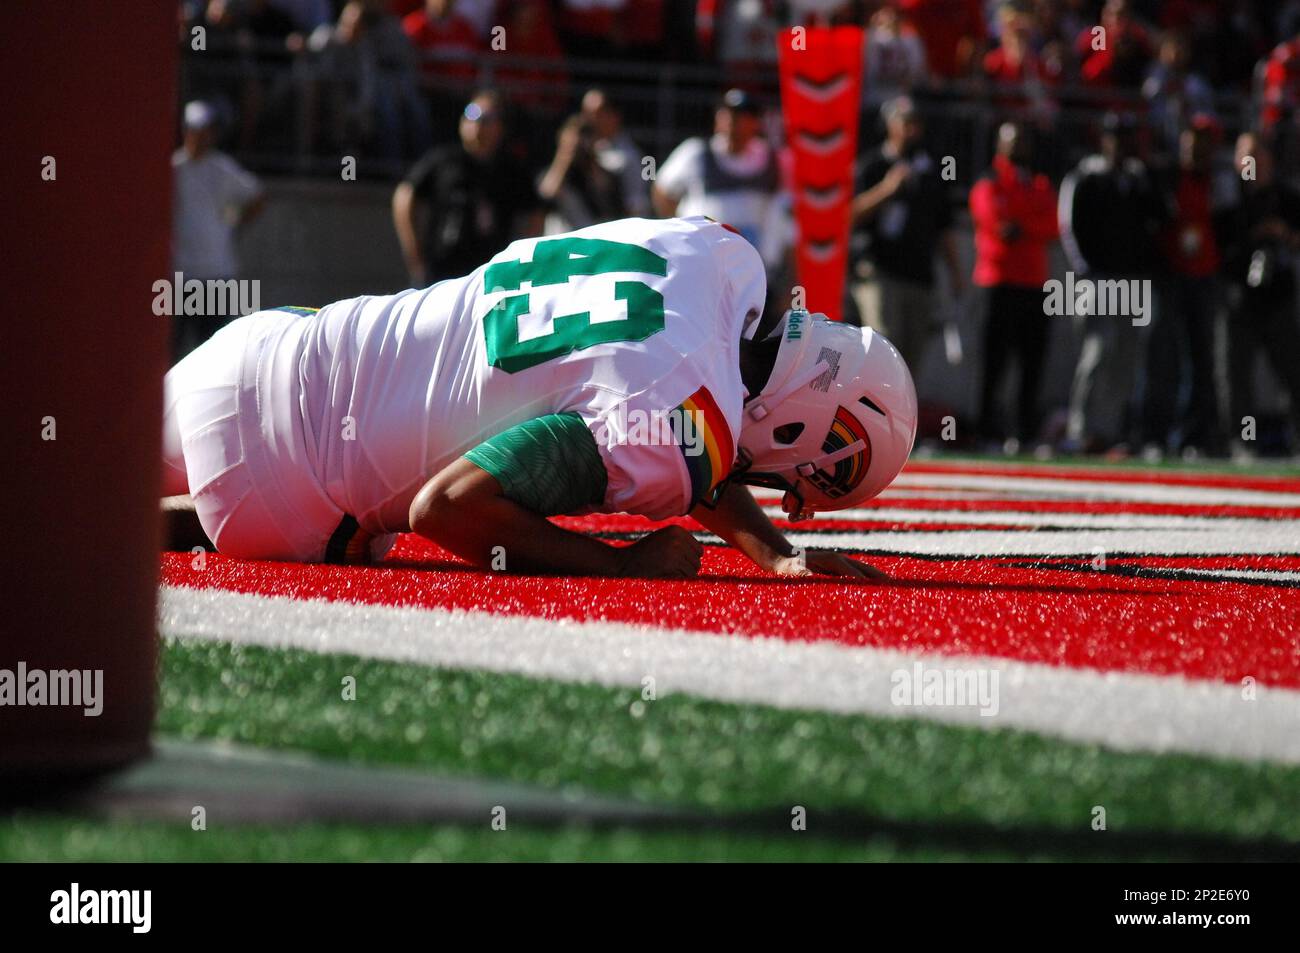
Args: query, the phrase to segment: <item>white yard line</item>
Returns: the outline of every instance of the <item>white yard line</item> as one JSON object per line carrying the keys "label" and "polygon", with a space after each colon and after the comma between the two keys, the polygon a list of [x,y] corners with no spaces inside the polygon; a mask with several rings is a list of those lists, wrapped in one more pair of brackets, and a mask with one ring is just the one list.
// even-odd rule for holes
{"label": "white yard line", "polygon": [[[883,521],[904,523],[988,525],[1008,525],[1034,527],[1045,526],[1069,528],[1211,531],[1238,533],[1252,533],[1262,526],[1281,524],[1285,526],[1290,522],[1261,518],[1209,517],[1157,514],[1152,515],[1119,513],[1109,514],[1062,512],[966,510],[880,507],[875,509],[858,508],[823,514],[816,519],[837,520],[852,522]],[[783,514],[779,505],[763,507],[772,516],[779,517]],[[1300,538],[1300,512],[1291,530]]]}
{"label": "white yard line", "polygon": [[1300,572],[1286,571],[1258,570],[1207,569],[1179,567],[1168,571],[1195,576],[1203,576],[1276,582],[1300,582]]}
{"label": "white yard line", "polygon": [[1096,481],[1041,477],[1001,476],[985,474],[909,474],[904,472],[890,486],[899,488],[920,487],[964,488],[1003,492],[1015,497],[1050,497],[1081,500],[1117,500],[1137,502],[1202,504],[1208,506],[1271,506],[1300,508],[1300,493],[1162,483]]}
{"label": "white yard line", "polygon": [[1178,556],[1183,555],[1275,555],[1300,553],[1300,526],[1291,521],[1264,521],[1245,530],[1232,530],[1221,527],[1176,529],[1106,529],[1080,530],[1064,533],[985,530],[957,531],[938,533],[880,531],[848,532],[786,532],[791,542],[808,548],[831,547],[855,551],[881,551],[920,555],[983,556],[1062,556],[1089,555],[1100,552]]}
{"label": "white yard line", "polygon": [[[1068,740],[1101,744],[1118,750],[1193,753],[1239,759],[1300,763],[1300,691],[1260,687],[1256,700],[1246,701],[1239,686],[1174,677],[1109,673],[996,659],[950,658],[879,649],[705,633],[618,623],[544,620],[527,616],[306,600],[164,586],[161,591],[160,626],[163,635],[346,654],[441,667],[474,669],[627,688],[638,698],[646,676],[654,678],[657,694],[680,693],[731,702],[891,717],[918,717],[973,727],[1025,729]],[[976,707],[900,706],[892,704],[895,672],[910,672],[919,660],[928,670],[947,669],[998,675],[998,714],[985,718]]]}

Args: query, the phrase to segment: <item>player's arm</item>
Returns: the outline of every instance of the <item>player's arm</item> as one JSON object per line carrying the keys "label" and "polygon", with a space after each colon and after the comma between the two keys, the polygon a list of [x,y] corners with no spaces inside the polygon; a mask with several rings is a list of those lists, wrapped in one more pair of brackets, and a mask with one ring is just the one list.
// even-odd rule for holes
{"label": "player's arm", "polygon": [[880,581],[890,579],[885,573],[869,565],[834,552],[823,550],[799,550],[790,543],[766,515],[745,486],[732,483],[727,486],[714,509],[699,504],[689,513],[692,518],[746,555],[761,568],[781,576],[803,576],[817,574],[863,578]]}
{"label": "player's arm", "polygon": [[576,414],[557,414],[530,420],[479,445],[435,475],[414,497],[409,516],[411,529],[480,568],[503,568],[510,572],[596,576],[691,577],[698,573],[701,545],[682,527],[665,527],[627,547],[619,547],[551,524],[547,516],[576,511],[603,501],[607,476],[592,434]]}

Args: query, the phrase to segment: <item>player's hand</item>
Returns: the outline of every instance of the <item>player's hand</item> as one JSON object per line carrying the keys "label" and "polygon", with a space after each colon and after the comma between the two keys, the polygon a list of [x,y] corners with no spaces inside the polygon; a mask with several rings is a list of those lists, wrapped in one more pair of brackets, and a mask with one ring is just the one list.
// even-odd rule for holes
{"label": "player's hand", "polygon": [[623,559],[620,575],[643,578],[692,578],[698,575],[703,545],[687,530],[680,526],[670,525],[656,530],[623,550]]}
{"label": "player's hand", "polygon": [[788,577],[823,575],[849,578],[872,582],[886,582],[892,579],[889,575],[870,565],[835,552],[823,550],[808,550],[778,560],[771,570],[777,575]]}

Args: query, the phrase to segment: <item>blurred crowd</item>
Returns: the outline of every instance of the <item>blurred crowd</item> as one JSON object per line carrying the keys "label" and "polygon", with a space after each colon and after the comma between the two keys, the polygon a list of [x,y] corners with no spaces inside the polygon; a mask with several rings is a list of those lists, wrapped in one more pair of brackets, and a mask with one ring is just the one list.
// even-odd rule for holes
{"label": "blurred crowd", "polygon": [[[782,142],[775,80],[777,32],[791,23],[853,23],[865,26],[862,116],[845,314],[885,332],[917,369],[935,352],[961,360],[957,314],[978,312],[983,366],[976,419],[956,439],[988,449],[1251,457],[1260,446],[1256,370],[1263,361],[1290,396],[1291,434],[1274,439],[1271,451],[1296,452],[1300,435],[1300,354],[1296,272],[1300,246],[1300,0],[856,0],[188,0],[180,5],[184,58],[204,57],[205,68],[183,77],[184,91],[220,120],[235,154],[291,137],[315,151],[380,157],[405,169],[392,197],[393,221],[412,282],[425,283],[465,273],[520,235],[555,233],[629,215],[705,214],[734,225],[756,245],[767,264],[776,312],[794,284],[790,157]],[[623,80],[618,62],[709,66],[712,120],[692,129],[666,156],[653,157],[628,132],[622,103],[607,91]],[[1067,277],[1149,284],[1141,314],[1048,316],[1046,282]],[[1083,340],[1066,408],[1043,406],[1044,375],[1051,336],[1069,331]],[[943,174],[955,131],[979,120],[994,132],[963,156],[957,176]],[[604,61],[609,82],[588,83],[577,67]],[[231,189],[246,199],[251,188],[227,169]]]}
{"label": "blurred crowd", "polygon": [[1167,148],[1190,112],[1213,112],[1215,95],[1253,96],[1266,127],[1288,130],[1296,107],[1299,0],[791,0],[181,0],[178,9],[184,62],[196,68],[183,73],[185,99],[203,98],[225,114],[240,148],[275,147],[277,138],[326,151],[411,160],[454,129],[454,118],[472,91],[487,84],[503,91],[530,146],[536,119],[558,121],[582,91],[568,81],[573,60],[645,65],[692,64],[718,70],[720,85],[773,89],[779,30],[793,24],[856,24],[865,28],[864,108],[870,113],[898,93],[975,96],[1050,128],[1062,109],[1143,106],[1153,129]]}

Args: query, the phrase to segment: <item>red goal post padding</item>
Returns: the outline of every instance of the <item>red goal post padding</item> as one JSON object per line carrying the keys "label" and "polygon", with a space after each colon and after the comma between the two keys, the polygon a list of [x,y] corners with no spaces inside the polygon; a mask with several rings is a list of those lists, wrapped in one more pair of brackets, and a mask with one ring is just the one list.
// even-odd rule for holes
{"label": "red goal post padding", "polygon": [[793,156],[794,209],[799,238],[796,253],[797,282],[805,289],[807,310],[824,312],[833,318],[840,319],[846,277],[849,228],[848,216],[853,187],[853,165],[856,154],[863,62],[863,31],[857,27],[792,27],[778,37],[782,105],[788,146]]}
{"label": "red goal post padding", "polygon": [[24,2],[0,3],[0,68],[4,92],[0,203],[5,232],[5,385],[3,494],[5,516],[3,633],[0,637],[0,669],[28,674],[79,671],[101,679],[97,714],[29,691],[26,704],[0,707],[0,774],[8,791],[15,776],[81,775],[113,767],[146,752],[156,690],[156,598],[161,524],[159,506],[161,376],[165,370],[168,327],[151,309],[153,281],[170,276],[171,152],[175,145],[177,20],[175,0]]}

